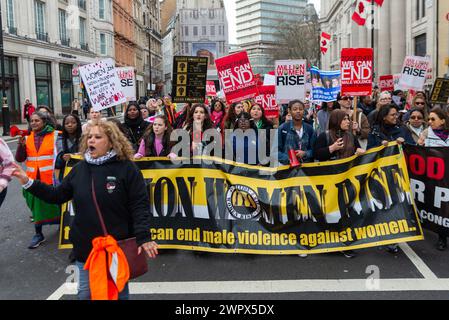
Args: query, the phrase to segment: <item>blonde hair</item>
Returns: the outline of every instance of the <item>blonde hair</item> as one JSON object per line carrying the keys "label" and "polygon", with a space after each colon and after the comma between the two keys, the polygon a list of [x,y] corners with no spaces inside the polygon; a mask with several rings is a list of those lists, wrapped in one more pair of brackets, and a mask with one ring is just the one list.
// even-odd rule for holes
{"label": "blonde hair", "polygon": [[93,127],[98,127],[105,133],[109,140],[114,150],[117,154],[118,160],[132,160],[134,155],[134,151],[130,143],[123,133],[119,129],[115,123],[108,121],[102,121],[97,124],[91,125],[87,128],[82,138],[80,146],[80,150],[81,154],[85,154],[88,148],[87,142],[89,134]]}

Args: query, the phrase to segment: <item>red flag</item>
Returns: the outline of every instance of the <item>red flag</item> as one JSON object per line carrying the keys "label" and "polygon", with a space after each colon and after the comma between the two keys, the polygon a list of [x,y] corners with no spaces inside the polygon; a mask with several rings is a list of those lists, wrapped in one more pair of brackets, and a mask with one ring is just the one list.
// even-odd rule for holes
{"label": "red flag", "polygon": [[358,25],[363,26],[365,25],[369,12],[369,8],[370,4],[371,3],[366,0],[357,0],[356,5],[356,7],[354,13],[352,17],[352,20],[356,22]]}
{"label": "red flag", "polygon": [[331,35],[327,33],[323,32],[322,31],[320,43],[321,49],[322,54],[324,54],[328,51],[329,47],[329,44],[331,39]]}
{"label": "red flag", "polygon": [[375,2],[378,6],[382,6],[384,1],[385,0],[374,0]]}

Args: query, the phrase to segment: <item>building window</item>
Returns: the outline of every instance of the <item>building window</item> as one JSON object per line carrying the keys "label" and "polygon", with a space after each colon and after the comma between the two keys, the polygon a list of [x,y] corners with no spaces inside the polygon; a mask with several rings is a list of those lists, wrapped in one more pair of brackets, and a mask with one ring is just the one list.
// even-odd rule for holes
{"label": "building window", "polygon": [[[10,111],[10,115],[12,123],[21,123],[21,106],[19,90],[19,79],[17,65],[17,58],[13,57],[6,56],[4,57],[5,63],[5,84],[6,94]],[[0,90],[1,88],[1,81],[0,83]],[[1,109],[0,114],[1,116]]]}
{"label": "building window", "polygon": [[36,35],[38,40],[48,41],[48,38],[46,33],[45,32],[45,18],[44,20],[45,14],[45,5],[43,2],[36,0],[35,3],[35,27]]}
{"label": "building window", "polygon": [[193,34],[194,36],[198,36],[198,28],[199,27],[195,26],[193,28]]}
{"label": "building window", "polygon": [[84,10],[86,10],[86,0],[78,0],[78,7]]}
{"label": "building window", "polygon": [[16,27],[15,29],[14,12],[14,5],[13,0],[7,0],[6,4],[7,16],[7,26],[9,30],[9,33],[17,34]]}
{"label": "building window", "polygon": [[99,0],[99,19],[105,19],[105,0]]}
{"label": "building window", "polygon": [[106,55],[107,53],[106,36],[105,34],[101,33],[100,36],[100,54],[102,55]]}
{"label": "building window", "polygon": [[87,50],[86,39],[85,35],[86,25],[86,19],[80,17],[79,22],[80,20],[80,28],[79,33],[80,43],[81,49],[86,50]]}
{"label": "building window", "polygon": [[67,36],[67,19],[66,12],[63,10],[59,9],[59,26],[60,40],[62,45],[69,46],[69,40]]}
{"label": "building window", "polygon": [[204,26],[202,28],[202,35],[205,36],[207,35],[207,28],[208,27]]}
{"label": "building window", "polygon": [[188,26],[185,26],[184,29],[184,34],[185,36],[189,36],[189,31]]}
{"label": "building window", "polygon": [[211,26],[210,30],[211,32],[211,36],[215,36],[215,26]]}
{"label": "building window", "polygon": [[35,61],[35,68],[36,86],[37,106],[41,105],[45,105],[53,109],[52,100],[52,87],[51,66],[51,62],[39,61]]}
{"label": "building window", "polygon": [[59,64],[60,78],[61,99],[61,103],[62,109],[63,114],[69,114],[71,110],[71,103],[73,100],[73,94],[72,71],[72,65],[66,64]]}
{"label": "building window", "polygon": [[427,55],[427,39],[426,34],[422,34],[422,35],[415,37],[415,56],[421,56],[423,57]]}

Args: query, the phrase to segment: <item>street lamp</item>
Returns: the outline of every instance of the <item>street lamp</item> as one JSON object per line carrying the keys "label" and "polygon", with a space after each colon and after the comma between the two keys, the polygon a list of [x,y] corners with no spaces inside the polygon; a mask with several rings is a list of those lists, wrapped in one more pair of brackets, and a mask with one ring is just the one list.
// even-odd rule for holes
{"label": "street lamp", "polygon": [[0,5],[0,60],[1,67],[2,89],[2,95],[3,99],[2,110],[3,132],[3,136],[8,136],[10,131],[9,108],[7,103],[6,88],[5,74],[4,55],[3,31],[2,22],[2,18],[1,3]]}
{"label": "street lamp", "polygon": [[151,38],[153,30],[152,28],[148,27],[146,27],[146,30],[149,35],[149,83],[150,93],[152,90],[152,61],[151,44]]}

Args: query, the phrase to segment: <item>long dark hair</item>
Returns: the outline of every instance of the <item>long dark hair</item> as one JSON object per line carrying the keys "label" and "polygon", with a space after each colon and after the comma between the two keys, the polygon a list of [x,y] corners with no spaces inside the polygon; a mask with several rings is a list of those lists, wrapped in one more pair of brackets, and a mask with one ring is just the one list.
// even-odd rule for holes
{"label": "long dark hair", "polygon": [[63,129],[62,130],[62,134],[63,140],[62,138],[63,147],[64,151],[69,149],[68,145],[68,141],[70,137],[70,136],[65,127],[65,123],[66,121],[69,117],[73,117],[75,119],[77,126],[75,134],[75,141],[74,146],[75,144],[75,150],[78,150],[80,141],[82,134],[82,127],[80,119],[76,114],[68,114],[63,118],[62,125]]}
{"label": "long dark hair", "polygon": [[213,123],[211,119],[210,120],[210,115],[208,110],[206,106],[203,104],[196,104],[194,105],[193,105],[190,111],[189,117],[186,128],[187,131],[191,131],[193,128],[194,114],[196,109],[198,108],[202,108],[204,112],[205,116],[205,118],[202,126],[202,130],[203,132],[206,130],[213,128]]}
{"label": "long dark hair", "polygon": [[226,113],[225,118],[224,116],[223,123],[224,129],[230,129],[225,127],[227,125],[231,125],[235,123],[237,116],[235,112],[235,107],[239,104],[243,104],[241,102],[235,103],[234,103],[230,106],[228,111]]}
{"label": "long dark hair", "polygon": [[[159,115],[154,118],[154,122],[157,119],[162,119],[164,123],[167,128],[162,139],[163,147],[164,145],[164,150],[169,151],[171,150],[172,144],[170,140],[170,137],[173,130],[172,127],[169,122],[167,117],[164,115]],[[154,144],[155,139],[155,135],[153,129],[153,124],[151,124],[145,131],[142,138],[145,142],[145,150],[146,156],[148,155],[152,155]]]}
{"label": "long dark hair", "polygon": [[332,111],[329,118],[329,131],[330,139],[329,144],[331,145],[341,138],[343,139],[344,149],[337,151],[339,159],[350,157],[354,155],[356,150],[355,149],[354,137],[351,132],[351,130],[347,131],[343,131],[341,128],[341,124],[345,118],[349,118],[348,114],[344,111],[339,109],[335,109],[337,110]]}
{"label": "long dark hair", "polygon": [[252,110],[255,106],[257,106],[261,109],[262,115],[261,119],[264,127],[268,127],[273,125],[271,121],[266,118],[265,111],[263,107],[259,104],[258,103],[254,103],[250,108],[248,112],[250,115]]}
{"label": "long dark hair", "polygon": [[[380,108],[375,121],[374,126],[378,131],[388,137],[389,135],[387,127],[384,118],[389,114],[392,109],[394,109],[398,110],[398,107],[394,104],[390,104]],[[398,125],[398,122],[395,124]]]}

